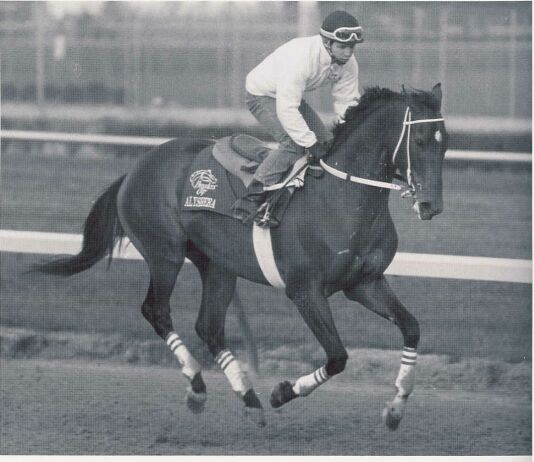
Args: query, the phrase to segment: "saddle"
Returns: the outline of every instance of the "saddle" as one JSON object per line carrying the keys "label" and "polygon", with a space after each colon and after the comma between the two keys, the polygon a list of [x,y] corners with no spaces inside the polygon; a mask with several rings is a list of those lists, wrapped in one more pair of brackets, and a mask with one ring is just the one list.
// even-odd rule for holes
{"label": "saddle", "polygon": [[[253,180],[254,173],[263,160],[267,157],[271,150],[267,144],[252,136],[244,134],[239,134],[219,139],[213,148],[213,156],[227,171],[240,179],[247,188]],[[285,176],[280,183],[270,186],[264,188],[265,191],[272,191],[280,189],[284,187],[302,187],[307,168],[306,163],[306,156],[302,156],[294,165],[292,169]],[[295,176],[299,170],[301,171]]]}
{"label": "saddle", "polygon": [[[256,169],[271,151],[267,144],[252,136],[243,134],[239,134],[219,139],[213,147],[203,150],[195,159],[190,169],[189,176],[189,181],[184,190],[184,200],[182,208],[184,211],[201,210],[211,211],[228,216],[233,216],[231,209],[237,199],[244,196],[247,188],[252,181]],[[255,215],[257,221],[261,226],[260,214],[268,222],[280,222],[285,211],[295,190],[303,186],[305,173],[312,170],[307,163],[306,156],[302,156],[279,183],[265,188],[268,194],[264,204]],[[316,176],[322,174],[316,167],[313,171]]]}

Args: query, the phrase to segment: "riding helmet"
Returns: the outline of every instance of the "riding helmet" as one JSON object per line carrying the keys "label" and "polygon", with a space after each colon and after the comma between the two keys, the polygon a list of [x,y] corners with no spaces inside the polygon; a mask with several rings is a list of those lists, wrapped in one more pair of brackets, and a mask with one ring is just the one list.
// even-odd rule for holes
{"label": "riding helmet", "polygon": [[359,23],[355,17],[345,11],[337,10],[327,16],[323,22],[319,33],[324,37],[341,42],[355,42],[360,43],[364,41],[362,28],[360,27]]}

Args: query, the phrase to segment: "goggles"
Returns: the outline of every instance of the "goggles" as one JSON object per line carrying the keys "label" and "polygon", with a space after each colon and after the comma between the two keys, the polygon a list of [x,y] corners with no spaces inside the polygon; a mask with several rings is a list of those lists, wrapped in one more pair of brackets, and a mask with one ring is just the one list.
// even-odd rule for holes
{"label": "goggles", "polygon": [[341,42],[350,42],[348,41],[363,42],[363,31],[361,26],[356,27],[342,27],[337,29],[333,32],[328,32],[321,28],[320,32],[324,37]]}

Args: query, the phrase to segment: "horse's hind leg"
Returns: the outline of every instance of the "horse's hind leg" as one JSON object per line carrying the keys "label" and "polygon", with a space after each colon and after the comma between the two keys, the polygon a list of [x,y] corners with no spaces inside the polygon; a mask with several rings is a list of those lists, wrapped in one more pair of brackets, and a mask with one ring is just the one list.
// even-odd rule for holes
{"label": "horse's hind leg", "polygon": [[410,314],[398,299],[383,276],[376,279],[360,283],[349,290],[345,290],[345,295],[350,299],[358,302],[370,310],[395,323],[399,328],[403,336],[404,342],[400,368],[395,384],[397,393],[392,402],[388,403],[383,414],[387,426],[393,431],[397,428],[403,416],[406,403],[409,396],[413,391],[415,383],[415,367],[417,355],[417,348],[420,336],[419,325],[414,316]]}
{"label": "horse's hind leg", "polygon": [[225,336],[224,329],[227,310],[235,291],[236,277],[212,262],[192,245],[190,244],[187,255],[199,270],[201,276],[203,288],[201,306],[195,328],[198,335],[207,345],[217,364],[222,369],[235,393],[242,399],[245,405],[245,414],[259,426],[265,426],[266,423],[262,406],[254,390],[246,372],[240,363],[225,346]]}
{"label": "horse's hind leg", "polygon": [[166,343],[180,363],[183,375],[191,382],[186,395],[188,408],[193,412],[197,413],[203,410],[206,399],[206,387],[201,375],[201,368],[199,364],[191,354],[179,336],[174,330],[170,312],[170,299],[181,265],[168,261],[160,261],[156,263],[151,261],[149,265],[151,278],[148,292],[142,307],[142,314],[152,326],[156,332]]}

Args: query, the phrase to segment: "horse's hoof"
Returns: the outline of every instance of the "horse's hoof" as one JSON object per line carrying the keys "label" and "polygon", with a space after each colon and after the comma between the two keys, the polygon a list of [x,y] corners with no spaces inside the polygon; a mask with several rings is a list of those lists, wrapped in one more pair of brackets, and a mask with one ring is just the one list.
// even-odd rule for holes
{"label": "horse's hoof", "polygon": [[385,424],[389,430],[393,431],[397,429],[403,416],[403,409],[397,405],[393,403],[387,403],[386,408],[384,408],[382,415]]}
{"label": "horse's hoof", "polygon": [[207,399],[207,395],[205,392],[197,393],[192,390],[189,386],[186,393],[186,404],[189,410],[194,413],[197,414],[201,413],[205,407],[205,403]]}
{"label": "horse's hoof", "polygon": [[297,397],[290,382],[286,381],[278,384],[272,391],[270,399],[270,403],[273,408],[279,408],[284,404]]}
{"label": "horse's hoof", "polygon": [[247,419],[248,419],[254,423],[259,427],[265,427],[267,423],[265,418],[265,414],[262,408],[251,407],[245,406],[244,409],[244,413]]}

